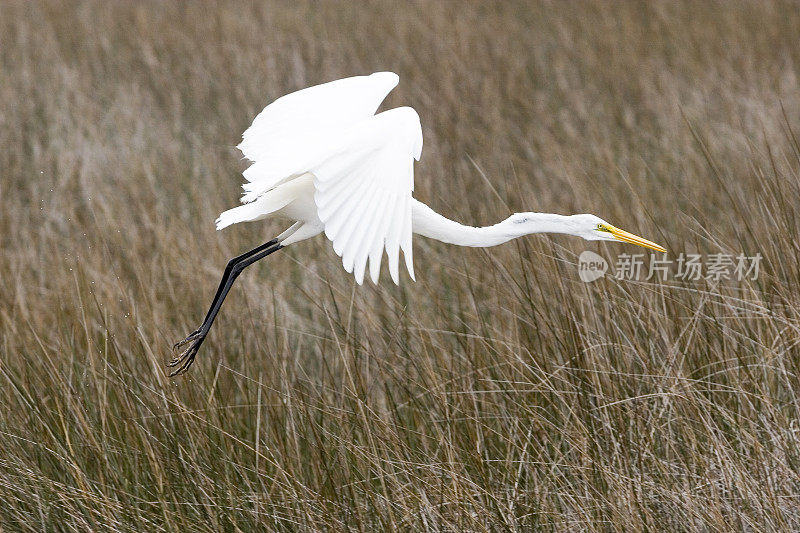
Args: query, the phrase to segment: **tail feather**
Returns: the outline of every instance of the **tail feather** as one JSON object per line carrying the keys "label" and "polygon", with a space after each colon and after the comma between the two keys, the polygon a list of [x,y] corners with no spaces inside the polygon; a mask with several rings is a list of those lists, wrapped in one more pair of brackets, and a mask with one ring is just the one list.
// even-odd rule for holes
{"label": "tail feather", "polygon": [[273,190],[256,199],[253,202],[230,209],[220,214],[216,221],[216,229],[219,230],[236,223],[260,220],[283,208],[291,202],[292,198],[289,194],[281,194],[281,189],[273,189]]}
{"label": "tail feather", "polygon": [[216,220],[216,229],[220,230],[233,224],[240,222],[258,220],[260,215],[264,214],[254,208],[254,204],[252,203],[236,207],[223,212],[219,216]]}

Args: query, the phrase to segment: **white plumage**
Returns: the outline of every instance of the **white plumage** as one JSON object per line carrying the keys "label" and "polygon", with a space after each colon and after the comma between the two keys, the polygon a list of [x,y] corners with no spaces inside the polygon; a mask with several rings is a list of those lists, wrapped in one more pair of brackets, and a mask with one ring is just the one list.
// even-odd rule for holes
{"label": "white plumage", "polygon": [[[302,222],[280,240],[284,246],[323,232],[330,239],[346,270],[354,273],[358,283],[362,283],[368,260],[371,280],[377,282],[384,249],[388,256],[390,274],[395,283],[399,282],[399,251],[403,251],[407,268],[413,280],[411,237],[411,214],[413,183],[413,159],[419,160],[422,147],[422,135],[419,117],[411,107],[403,107],[375,114],[377,107],[400,79],[394,73],[383,72],[365,76],[348,78],[301,90],[280,98],[265,108],[244,133],[239,149],[253,164],[243,172],[248,183],[244,184],[243,206],[223,212],[217,220],[217,230],[238,222],[262,219],[272,214]],[[307,201],[313,184],[313,204]]]}
{"label": "white plumage", "polygon": [[243,173],[246,180],[241,206],[223,212],[216,221],[217,230],[235,223],[279,216],[294,223],[274,239],[229,261],[217,292],[202,325],[174,347],[175,351],[189,344],[169,365],[177,368],[173,375],[189,369],[235,279],[246,267],[283,248],[324,232],[345,267],[361,285],[369,262],[370,278],[377,283],[383,254],[387,253],[390,276],[399,284],[399,255],[402,250],[408,272],[413,280],[412,233],[461,246],[482,247],[494,246],[525,235],[546,232],[576,235],[588,240],[617,240],[665,251],[658,245],[617,228],[590,214],[565,216],[547,213],[517,213],[491,227],[466,226],[444,217],[411,196],[414,189],[414,159],[419,160],[422,148],[422,135],[419,117],[411,107],[402,107],[375,114],[378,107],[400,78],[392,72],[381,72],[366,76],[352,77],[297,91],[276,100],[265,108],[244,133],[239,149],[252,163]]}

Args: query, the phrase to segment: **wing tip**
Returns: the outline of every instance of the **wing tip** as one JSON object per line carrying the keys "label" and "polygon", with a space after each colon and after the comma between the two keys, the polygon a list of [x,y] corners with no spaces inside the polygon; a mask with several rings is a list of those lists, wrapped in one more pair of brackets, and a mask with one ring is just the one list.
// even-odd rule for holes
{"label": "wing tip", "polygon": [[403,250],[406,265],[409,275],[412,281],[416,282],[416,280],[413,265],[413,261],[411,253],[406,253],[406,249]]}

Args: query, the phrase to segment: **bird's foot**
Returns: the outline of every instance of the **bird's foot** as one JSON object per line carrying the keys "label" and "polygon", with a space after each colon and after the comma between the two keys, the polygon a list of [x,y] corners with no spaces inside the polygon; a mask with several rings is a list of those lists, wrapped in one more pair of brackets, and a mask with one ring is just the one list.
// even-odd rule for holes
{"label": "bird's foot", "polygon": [[[188,336],[174,345],[172,350],[175,356],[168,364],[168,366],[175,369],[170,373],[170,377],[185,373],[193,363],[199,349],[207,334],[201,327],[193,332]],[[180,352],[178,351],[189,343],[189,347]]]}

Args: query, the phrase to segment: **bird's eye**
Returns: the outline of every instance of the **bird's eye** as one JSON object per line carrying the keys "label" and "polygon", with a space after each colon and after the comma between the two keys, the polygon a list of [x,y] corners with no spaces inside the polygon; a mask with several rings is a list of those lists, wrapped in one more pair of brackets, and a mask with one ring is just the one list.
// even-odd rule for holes
{"label": "bird's eye", "polygon": [[598,231],[609,232],[611,231],[602,224],[598,224],[596,228]]}

